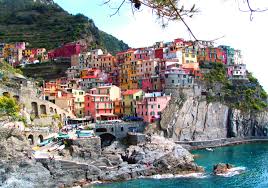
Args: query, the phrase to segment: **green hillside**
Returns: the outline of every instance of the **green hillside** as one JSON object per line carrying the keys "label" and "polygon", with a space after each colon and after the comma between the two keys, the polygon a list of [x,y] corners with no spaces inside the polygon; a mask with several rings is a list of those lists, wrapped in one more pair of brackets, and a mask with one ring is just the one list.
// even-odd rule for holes
{"label": "green hillside", "polygon": [[92,47],[99,47],[105,49],[113,53],[127,49],[128,45],[112,36],[98,29],[92,20],[81,14],[73,15],[70,14],[64,10],[58,5],[51,0],[0,0],[0,42],[17,42],[24,41],[29,42],[29,47],[32,48],[44,47],[47,49],[53,49],[64,43],[76,41],[76,40],[83,39]]}

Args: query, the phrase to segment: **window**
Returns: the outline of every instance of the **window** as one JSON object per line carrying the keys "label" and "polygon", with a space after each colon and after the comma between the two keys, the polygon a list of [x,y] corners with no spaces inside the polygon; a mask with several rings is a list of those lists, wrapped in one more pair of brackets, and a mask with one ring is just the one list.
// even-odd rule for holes
{"label": "window", "polygon": [[189,63],[189,60],[186,60],[186,63]]}
{"label": "window", "polygon": [[153,105],[151,105],[151,109],[153,109]]}
{"label": "window", "polygon": [[160,109],[160,105],[158,105],[159,110]]}
{"label": "window", "polygon": [[172,83],[174,83],[174,80],[172,80]]}
{"label": "window", "polygon": [[195,55],[193,54],[190,56],[193,58],[195,58]]}
{"label": "window", "polygon": [[189,57],[189,53],[188,55],[186,52],[185,57]]}
{"label": "window", "polygon": [[124,131],[124,129],[125,128],[121,127],[121,131]]}

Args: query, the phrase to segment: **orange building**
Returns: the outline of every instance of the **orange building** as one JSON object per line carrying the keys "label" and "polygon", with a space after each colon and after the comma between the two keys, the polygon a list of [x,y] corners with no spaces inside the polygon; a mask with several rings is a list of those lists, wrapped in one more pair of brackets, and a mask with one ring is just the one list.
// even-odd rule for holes
{"label": "orange building", "polygon": [[219,48],[209,47],[205,48],[201,48],[198,50],[198,54],[197,58],[198,62],[202,65],[202,64],[213,63],[224,63],[225,61],[225,57],[223,49]]}

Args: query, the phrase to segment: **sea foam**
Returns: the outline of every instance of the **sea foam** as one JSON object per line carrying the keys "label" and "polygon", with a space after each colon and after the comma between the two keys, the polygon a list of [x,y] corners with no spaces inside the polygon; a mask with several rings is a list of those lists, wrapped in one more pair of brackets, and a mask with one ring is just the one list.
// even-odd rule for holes
{"label": "sea foam", "polygon": [[235,167],[230,169],[229,169],[227,173],[221,174],[217,174],[218,176],[229,177],[230,177],[241,174],[241,173],[245,172],[246,168],[244,167]]}
{"label": "sea foam", "polygon": [[163,174],[161,175],[159,174],[147,177],[142,177],[145,178],[160,179],[164,179],[179,178],[206,178],[207,176],[203,173],[191,173],[187,174],[174,174],[176,175],[170,174]]}

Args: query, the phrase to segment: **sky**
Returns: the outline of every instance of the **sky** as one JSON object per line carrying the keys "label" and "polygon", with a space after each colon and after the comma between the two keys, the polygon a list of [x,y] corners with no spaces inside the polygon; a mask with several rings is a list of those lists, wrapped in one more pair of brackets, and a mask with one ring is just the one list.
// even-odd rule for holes
{"label": "sky", "polygon": [[[254,13],[252,21],[250,19],[250,13],[239,10],[248,10],[242,0],[181,0],[181,2],[187,2],[184,7],[189,8],[195,3],[200,12],[191,19],[186,19],[187,22],[194,34],[200,40],[212,40],[220,37],[224,37],[216,41],[218,45],[222,44],[231,46],[242,51],[244,61],[247,65],[247,69],[255,75],[268,92],[268,57],[266,57],[268,50],[267,46],[268,42],[268,27],[267,23],[268,17],[268,12]],[[109,0],[113,2],[108,5],[103,5],[104,0],[53,0],[71,14],[81,13],[94,20],[96,26],[100,29],[114,36],[123,41],[132,47],[141,47],[150,46],[158,41],[171,41],[176,38],[193,39],[190,35],[185,26],[180,22],[170,22],[166,28],[162,28],[160,23],[156,19],[152,12],[144,7],[141,7],[141,11],[137,12],[133,15],[129,4],[125,4],[120,10],[118,14],[111,16],[115,11],[114,7],[118,7],[122,0]],[[252,8],[268,8],[268,0],[252,0]]]}

